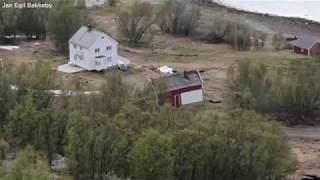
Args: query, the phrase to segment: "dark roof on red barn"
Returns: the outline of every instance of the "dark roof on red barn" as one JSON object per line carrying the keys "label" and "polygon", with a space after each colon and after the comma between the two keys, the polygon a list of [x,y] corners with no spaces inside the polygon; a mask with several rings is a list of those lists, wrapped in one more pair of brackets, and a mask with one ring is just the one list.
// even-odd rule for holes
{"label": "dark roof on red barn", "polygon": [[319,44],[319,38],[311,37],[300,37],[302,38],[298,38],[298,40],[294,41],[293,44],[296,48],[297,47],[305,49],[310,49],[318,42]]}
{"label": "dark roof on red barn", "polygon": [[197,71],[188,71],[190,72],[185,72],[172,74],[167,76],[165,76],[155,79],[153,79],[153,82],[158,85],[162,84],[164,85],[166,90],[164,91],[170,91],[179,89],[194,86],[203,84],[202,83],[202,79],[199,72]]}

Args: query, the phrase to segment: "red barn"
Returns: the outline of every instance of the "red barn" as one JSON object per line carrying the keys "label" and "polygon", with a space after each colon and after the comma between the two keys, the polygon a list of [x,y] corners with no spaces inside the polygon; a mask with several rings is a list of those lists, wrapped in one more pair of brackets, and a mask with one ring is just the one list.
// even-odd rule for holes
{"label": "red barn", "polygon": [[303,37],[293,42],[293,49],[295,53],[313,57],[314,56],[319,56],[320,54],[320,43],[318,39],[310,37]]}
{"label": "red barn", "polygon": [[172,104],[173,106],[178,107],[182,105],[185,105],[195,103],[203,102],[204,100],[203,81],[199,72],[197,71],[188,71],[190,72],[177,73],[166,76],[156,79],[152,80],[153,84],[157,86],[160,91],[160,104],[163,104],[164,102],[168,102]]}

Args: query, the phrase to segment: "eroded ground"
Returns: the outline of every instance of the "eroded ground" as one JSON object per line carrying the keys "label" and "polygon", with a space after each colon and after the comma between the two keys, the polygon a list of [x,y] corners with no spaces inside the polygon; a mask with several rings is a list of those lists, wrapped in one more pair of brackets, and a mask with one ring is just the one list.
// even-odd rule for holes
{"label": "eroded ground", "polygon": [[297,158],[299,162],[298,170],[294,178],[298,180],[301,176],[305,174],[320,175],[320,139],[317,140],[311,139],[295,138],[291,138],[289,139],[289,143],[291,146],[293,151]]}

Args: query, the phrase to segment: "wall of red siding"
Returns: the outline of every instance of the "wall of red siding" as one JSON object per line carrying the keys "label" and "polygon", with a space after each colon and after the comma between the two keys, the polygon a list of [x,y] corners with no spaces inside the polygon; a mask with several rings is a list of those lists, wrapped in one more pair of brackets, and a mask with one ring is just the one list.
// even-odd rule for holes
{"label": "wall of red siding", "polygon": [[[179,95],[180,97],[180,101],[181,99],[181,94],[185,92],[188,92],[196,90],[202,89],[202,85],[194,85],[196,86],[192,86],[179,89],[173,90],[167,93],[167,99],[174,107],[176,104],[175,99],[175,95]],[[181,100],[180,102],[177,106],[178,108],[181,104]]]}
{"label": "wall of red siding", "polygon": [[303,49],[295,46],[294,48],[294,52],[298,54],[302,54],[308,56],[308,49]]}

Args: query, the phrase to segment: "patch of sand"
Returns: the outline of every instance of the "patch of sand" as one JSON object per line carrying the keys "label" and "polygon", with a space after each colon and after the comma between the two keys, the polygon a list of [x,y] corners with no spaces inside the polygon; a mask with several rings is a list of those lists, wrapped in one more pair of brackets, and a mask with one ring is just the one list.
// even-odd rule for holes
{"label": "patch of sand", "polygon": [[301,176],[305,174],[320,175],[320,140],[313,140],[294,138],[289,138],[289,143],[292,148],[293,152],[296,156],[299,162],[298,170],[295,174],[295,179],[301,179]]}

